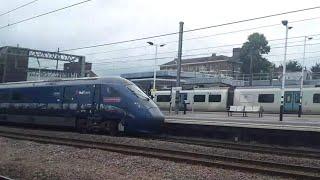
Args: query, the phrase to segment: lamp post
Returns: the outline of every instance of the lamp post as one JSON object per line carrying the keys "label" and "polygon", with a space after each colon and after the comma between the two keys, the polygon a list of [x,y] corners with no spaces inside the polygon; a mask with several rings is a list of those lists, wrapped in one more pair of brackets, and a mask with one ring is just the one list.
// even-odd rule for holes
{"label": "lamp post", "polygon": [[282,23],[286,28],[285,46],[284,55],[283,66],[282,64],[283,68],[282,79],[281,94],[281,98],[280,113],[280,119],[278,120],[282,121],[283,120],[284,106],[284,94],[285,94],[284,90],[285,86],[285,82],[286,66],[287,46],[288,34],[288,30],[292,28],[288,26],[288,22],[287,20],[283,20]]}
{"label": "lamp post", "polygon": [[301,117],[302,113],[302,103],[303,91],[302,93],[303,87],[303,82],[304,74],[304,70],[303,66],[305,61],[305,56],[306,44],[307,40],[311,40],[313,38],[311,37],[305,36],[304,39],[304,48],[303,52],[302,67],[301,74],[300,89],[300,93],[299,106],[298,117]]}
{"label": "lamp post", "polygon": [[154,95],[156,90],[156,75],[157,61],[158,47],[162,47],[166,45],[164,44],[156,44],[152,42],[148,41],[150,42],[146,42],[151,46],[154,46],[155,48],[155,58],[154,67],[153,82],[153,87],[152,92],[153,94],[151,95]]}

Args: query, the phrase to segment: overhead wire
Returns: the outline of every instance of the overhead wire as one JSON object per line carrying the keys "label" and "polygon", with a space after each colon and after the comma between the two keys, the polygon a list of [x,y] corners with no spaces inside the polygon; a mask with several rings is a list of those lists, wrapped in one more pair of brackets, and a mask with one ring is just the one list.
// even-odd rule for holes
{"label": "overhead wire", "polygon": [[[122,67],[114,68],[116,67],[104,68],[102,69],[105,70],[113,70],[126,69],[130,69],[135,68],[135,69],[139,67],[142,68],[150,67],[154,67],[155,65],[146,66],[136,65],[137,66]],[[315,58],[320,58],[320,56],[314,56],[310,57],[306,57],[305,60],[307,61],[311,61]],[[288,59],[288,60],[287,64],[289,61],[293,61],[298,59],[302,59],[302,57],[300,58],[296,58]],[[272,63],[281,63],[284,61],[272,61]],[[155,66],[159,67],[162,66],[158,64]],[[95,67],[99,69],[99,68],[103,68],[101,67]]]}
{"label": "overhead wire", "polygon": [[[148,56],[154,56],[154,54],[148,54],[144,53],[142,54],[129,56],[113,57],[109,58],[95,59],[90,62],[100,62],[105,60],[109,60],[124,59],[135,57]],[[227,47],[241,45],[243,44],[228,44],[230,45],[225,45],[209,47],[195,48],[191,49],[187,49],[182,52],[186,53],[192,51],[203,50],[210,49],[214,49],[223,47]],[[158,55],[165,54],[170,54],[178,52],[176,51],[166,51],[164,52],[159,52]],[[209,54],[216,53],[231,53],[231,51],[214,51]],[[285,43],[277,43],[275,44],[270,44],[271,48],[272,49],[274,45],[281,45]],[[288,42],[290,43],[305,42],[303,41],[294,41],[292,42]],[[288,46],[291,47],[302,46],[300,45],[297,45],[293,46]],[[113,62],[119,62],[117,61],[110,61]],[[275,47],[278,48],[282,48],[280,47]],[[207,56],[209,53],[208,51]],[[126,62],[128,62],[127,60]]]}
{"label": "overhead wire", "polygon": [[[137,46],[135,47],[126,48],[111,50],[107,51],[103,51],[91,53],[84,54],[82,54],[86,56],[89,55],[103,54],[111,52],[122,51],[133,49],[146,48],[149,46]],[[187,39],[182,40],[184,41],[198,39],[198,38],[200,39],[206,37],[204,36],[200,36],[198,37]],[[277,38],[279,39],[274,39],[268,40],[268,42],[275,41],[283,40],[286,38]],[[294,36],[296,37],[291,37],[287,39],[291,39],[302,38],[306,36]],[[309,34],[311,35],[306,35],[309,36],[319,36],[320,34]],[[164,44],[172,43],[173,42],[178,42],[176,41],[172,41],[170,42],[164,42]],[[237,31],[231,31],[234,33]],[[211,38],[214,35],[210,35]],[[234,44],[237,45],[239,44]]]}
{"label": "overhead wire", "polygon": [[[278,23],[276,24],[272,24],[261,26],[250,28],[249,28],[238,30],[226,32],[213,34],[211,35],[200,36],[191,38],[188,38],[184,39],[184,41],[195,40],[211,37],[219,36],[222,35],[231,34],[235,33],[248,31],[258,29],[264,28],[277,26],[281,26],[282,25]],[[299,19],[301,20],[290,21],[290,23],[295,23],[308,21],[318,19],[320,19],[320,17],[312,17],[314,18]],[[163,42],[166,43],[176,43],[179,41],[169,41],[167,42]]]}
{"label": "overhead wire", "polygon": [[[183,31],[184,34],[185,33],[196,31],[213,28],[219,27],[246,22],[257,20],[264,19],[277,16],[289,14],[306,11],[317,9],[319,9],[320,7],[320,6],[315,6],[313,7],[296,10],[279,13],[263,16],[236,21],[209,26],[198,28]],[[131,42],[157,38],[166,36],[175,35],[179,33],[180,32],[171,32],[173,33],[168,33],[150,36],[132,39],[127,40],[119,41],[108,43],[99,44],[88,46],[78,47],[76,48],[64,49],[60,51],[63,52],[79,50],[92,48],[106,46],[125,43]]]}
{"label": "overhead wire", "polygon": [[40,0],[34,0],[32,1],[27,3],[19,6],[15,8],[0,14],[0,17],[15,11],[22,8],[32,4]]}
{"label": "overhead wire", "polygon": [[[156,59],[154,58],[148,58],[146,59],[137,59],[131,60],[115,61],[95,62],[95,64],[109,64],[120,63],[124,62],[122,63],[133,62],[138,62],[153,61]],[[197,54],[190,54],[184,55],[181,57],[192,57],[196,56],[211,55],[208,53],[201,53]],[[172,57],[158,57],[157,60],[166,59],[174,59],[174,57],[170,56]],[[306,52],[306,54],[311,53],[315,53],[320,52],[320,51],[314,51],[312,52]],[[290,54],[290,53],[286,55],[298,54],[302,54],[300,53],[294,53]],[[315,43],[317,44],[311,44],[314,45],[319,45],[320,43]],[[296,47],[294,46],[287,46],[290,47]],[[295,59],[300,59],[298,58],[292,58]],[[271,61],[269,62],[273,62],[275,61]],[[310,45],[309,43],[308,45]]]}
{"label": "overhead wire", "polygon": [[10,23],[6,25],[0,27],[0,29],[2,29],[18,24],[34,19],[47,15],[70,8],[76,6],[86,3],[90,1],[93,1],[91,0],[86,0],[84,1],[83,1],[67,6],[57,9],[41,14],[34,16],[18,21],[15,22],[10,24]]}

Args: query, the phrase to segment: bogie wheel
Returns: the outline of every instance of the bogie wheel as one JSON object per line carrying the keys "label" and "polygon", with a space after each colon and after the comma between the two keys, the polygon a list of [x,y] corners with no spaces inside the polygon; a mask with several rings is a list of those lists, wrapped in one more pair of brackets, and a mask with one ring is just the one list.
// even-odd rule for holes
{"label": "bogie wheel", "polygon": [[86,119],[78,119],[76,125],[76,127],[77,131],[83,134],[88,132],[88,124]]}
{"label": "bogie wheel", "polygon": [[117,136],[119,133],[118,126],[118,122],[116,121],[111,121],[109,122],[108,123],[109,126],[108,131],[111,136]]}

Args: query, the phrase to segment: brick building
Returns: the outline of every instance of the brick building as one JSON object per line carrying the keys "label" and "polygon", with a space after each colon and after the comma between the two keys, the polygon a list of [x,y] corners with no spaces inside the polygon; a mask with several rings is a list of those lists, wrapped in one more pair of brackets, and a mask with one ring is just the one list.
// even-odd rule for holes
{"label": "brick building", "polygon": [[[181,70],[187,72],[203,72],[215,74],[233,74],[240,73],[241,64],[242,64],[240,60],[240,48],[234,48],[233,51],[233,55],[230,57],[222,55],[217,56],[215,53],[208,57],[203,57],[187,59],[182,59],[181,64]],[[167,63],[163,64],[160,66],[160,70],[176,70],[177,67],[176,62],[177,59],[174,59],[174,60]]]}
{"label": "brick building", "polygon": [[[96,76],[96,74],[91,70],[92,64],[85,61],[85,57],[76,55],[54,52],[25,48],[6,46],[0,48],[0,82],[15,82],[22,81],[37,80],[41,79],[43,80],[61,78],[89,77]],[[29,67],[29,58],[36,58],[39,60],[45,59],[47,60],[51,60],[57,63],[56,68],[52,69],[33,68]],[[64,62],[64,69],[60,70],[58,68],[58,62],[62,61]],[[83,69],[80,67],[84,67]]]}

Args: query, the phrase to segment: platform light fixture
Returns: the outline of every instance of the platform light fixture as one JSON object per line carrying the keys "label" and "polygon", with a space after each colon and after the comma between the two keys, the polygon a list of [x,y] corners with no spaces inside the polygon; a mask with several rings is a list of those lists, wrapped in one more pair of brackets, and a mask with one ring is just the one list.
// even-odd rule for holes
{"label": "platform light fixture", "polygon": [[154,46],[155,48],[155,56],[154,67],[153,82],[153,87],[152,91],[153,95],[152,93],[153,96],[156,90],[156,75],[157,65],[157,61],[158,47],[162,47],[166,45],[167,44],[157,44],[153,42],[149,41],[147,42],[150,46]]}

